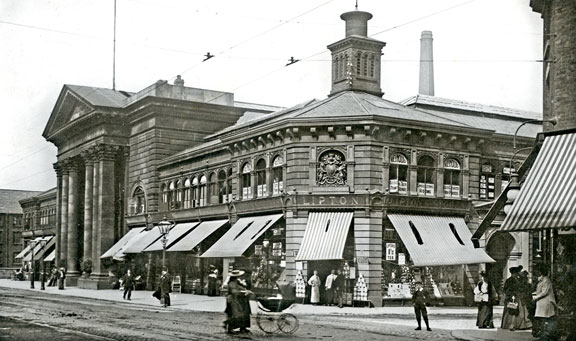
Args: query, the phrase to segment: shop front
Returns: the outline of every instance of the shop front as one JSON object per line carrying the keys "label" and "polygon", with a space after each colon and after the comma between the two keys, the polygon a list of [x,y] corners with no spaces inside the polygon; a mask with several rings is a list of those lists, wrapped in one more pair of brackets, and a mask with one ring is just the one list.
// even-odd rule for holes
{"label": "shop front", "polygon": [[441,216],[406,214],[388,214],[384,225],[383,254],[383,298],[384,304],[403,303],[411,298],[414,282],[419,281],[423,283],[428,292],[433,293],[436,303],[440,305],[466,305],[472,296],[472,290],[478,276],[476,267],[470,267],[477,264],[494,263],[493,259],[482,249],[475,249],[471,241],[471,233],[466,223],[462,217],[452,216]]}
{"label": "shop front", "polygon": [[[354,290],[357,279],[354,252],[354,241],[353,224],[354,212],[341,212],[330,211],[326,212],[309,212],[306,227],[300,248],[295,259],[297,272],[297,278],[302,278],[305,288],[298,297],[303,303],[310,303],[311,292],[312,288],[304,279],[309,279],[316,273],[322,283],[319,288],[320,296],[320,304],[332,304],[333,300],[329,303],[331,296],[326,290],[326,284],[328,276],[335,273],[343,277],[342,300],[344,305],[355,305]],[[361,301],[367,302],[367,297]]]}
{"label": "shop front", "polygon": [[235,269],[247,271],[249,280],[248,284],[257,295],[271,295],[277,293],[277,281],[281,278],[286,267],[285,251],[286,227],[283,218],[283,214],[273,214],[271,215],[240,217],[233,226],[203,253],[200,257],[221,270],[224,290],[226,286],[226,281],[229,272]]}

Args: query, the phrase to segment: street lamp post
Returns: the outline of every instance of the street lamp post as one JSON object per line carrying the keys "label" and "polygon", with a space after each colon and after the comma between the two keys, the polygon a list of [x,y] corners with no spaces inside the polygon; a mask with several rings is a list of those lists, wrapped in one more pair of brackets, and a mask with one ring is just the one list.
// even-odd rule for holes
{"label": "street lamp post", "polygon": [[158,222],[158,224],[157,225],[162,236],[161,242],[162,242],[163,251],[162,260],[162,267],[165,268],[166,266],[166,259],[165,261],[167,241],[167,236],[170,230],[174,225],[175,224],[167,220],[166,216],[164,216],[162,221]]}
{"label": "street lamp post", "polygon": [[[41,277],[41,290],[45,290],[45,263],[43,257],[45,256],[42,256],[41,263],[41,272],[42,270]],[[43,240],[40,240],[41,250],[44,251],[44,247],[46,246],[47,242],[45,239],[41,239]]]}
{"label": "street lamp post", "polygon": [[33,289],[35,288],[34,283],[34,250],[36,246],[36,242],[35,240],[31,240],[30,242],[31,254],[31,261],[30,273],[31,271],[30,278],[30,288]]}

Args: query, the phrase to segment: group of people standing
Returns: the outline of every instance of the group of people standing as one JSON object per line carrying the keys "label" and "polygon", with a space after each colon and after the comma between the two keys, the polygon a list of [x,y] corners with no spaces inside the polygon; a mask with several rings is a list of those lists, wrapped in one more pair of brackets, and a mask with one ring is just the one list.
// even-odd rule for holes
{"label": "group of people standing", "polygon": [[330,274],[326,277],[324,285],[324,297],[321,299],[320,291],[322,282],[318,275],[318,271],[314,270],[312,276],[308,279],[308,284],[311,288],[310,299],[310,304],[319,305],[322,300],[325,305],[336,305],[341,308],[343,307],[343,295],[345,284],[344,276],[342,275],[340,270],[332,270]]}
{"label": "group of people standing", "polygon": [[[532,335],[543,340],[552,340],[553,328],[557,308],[555,296],[551,281],[548,277],[548,271],[545,265],[537,266],[534,273],[538,281],[535,292],[528,280],[528,273],[520,266],[510,268],[510,277],[505,281],[503,289],[504,297],[504,307],[501,326],[502,329],[509,329],[510,331],[532,329]],[[475,300],[478,304],[477,328],[494,328],[493,321],[493,305],[497,303],[498,299],[497,293],[485,272],[481,272],[479,281],[474,290]]]}

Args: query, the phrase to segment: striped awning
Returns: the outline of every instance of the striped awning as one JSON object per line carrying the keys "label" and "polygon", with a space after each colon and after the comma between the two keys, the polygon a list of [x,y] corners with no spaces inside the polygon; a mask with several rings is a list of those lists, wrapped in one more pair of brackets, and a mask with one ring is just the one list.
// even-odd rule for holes
{"label": "striped awning", "polygon": [[283,214],[278,214],[274,215],[257,216],[241,218],[213,245],[205,252],[200,257],[207,258],[238,257],[242,256],[249,247],[256,242],[259,237],[263,234],[283,216]]}
{"label": "striped awning", "polygon": [[576,133],[547,136],[530,172],[521,188],[517,198],[513,203],[509,213],[503,221],[501,231],[517,231],[552,228],[557,229],[569,229],[576,226]]}
{"label": "striped awning", "polygon": [[37,252],[35,252],[34,256],[34,260],[37,261],[37,260],[41,260],[48,255],[49,251],[55,248],[56,238],[53,236],[47,237],[49,239],[45,239],[47,240],[46,245]]}
{"label": "striped awning", "polygon": [[24,257],[30,250],[30,245],[27,245],[15,258],[15,259],[19,259]]}
{"label": "striped awning", "polygon": [[187,252],[191,251],[199,244],[217,230],[226,224],[229,220],[215,220],[213,221],[204,221],[194,227],[191,231],[178,241],[174,244],[169,246],[167,250],[169,252]]}
{"label": "striped awning", "polygon": [[56,251],[55,249],[45,258],[44,259],[45,262],[50,262],[55,260]]}
{"label": "striped awning", "polygon": [[471,232],[462,217],[451,217],[419,215],[389,214],[387,215],[408,251],[414,266],[440,266],[470,264],[491,263],[496,262],[482,249],[474,248],[471,238]]}
{"label": "striped awning", "polygon": [[122,253],[123,250],[131,240],[137,237],[144,229],[144,227],[136,227],[129,230],[125,235],[121,237],[119,241],[114,244],[113,246],[100,256],[100,259],[113,257],[114,259],[119,260],[123,258]]}
{"label": "striped awning", "polygon": [[[167,236],[167,240],[166,245],[167,249],[177,241],[184,235],[188,233],[191,229],[195,229],[200,223],[198,222],[190,222],[186,223],[179,223],[171,229]],[[163,251],[162,237],[155,242],[150,245],[143,250],[143,252]]]}
{"label": "striped awning", "polygon": [[296,257],[295,261],[326,260],[335,260],[343,258],[343,253],[349,229],[353,216],[353,212],[310,212],[300,249]]}
{"label": "striped awning", "polygon": [[40,253],[43,248],[40,242],[41,240],[45,240],[47,244],[52,238],[53,240],[54,236],[47,236],[45,237],[38,237],[34,239],[36,243],[35,247],[23,257],[23,261],[28,262],[32,260],[32,254],[34,254],[34,260],[38,260],[38,259],[37,255]]}

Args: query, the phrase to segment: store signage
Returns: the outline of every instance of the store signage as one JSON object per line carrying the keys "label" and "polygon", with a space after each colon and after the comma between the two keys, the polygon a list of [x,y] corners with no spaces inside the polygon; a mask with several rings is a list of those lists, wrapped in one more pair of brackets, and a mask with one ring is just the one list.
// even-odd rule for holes
{"label": "store signage", "polygon": [[396,259],[396,244],[394,243],[386,243],[386,260],[389,261],[395,261]]}
{"label": "store signage", "polygon": [[298,202],[300,205],[317,206],[356,206],[365,205],[364,200],[357,196],[346,196],[302,196],[298,197]]}
{"label": "store signage", "polygon": [[401,265],[405,265],[406,263],[405,254],[403,253],[398,253],[398,264]]}

